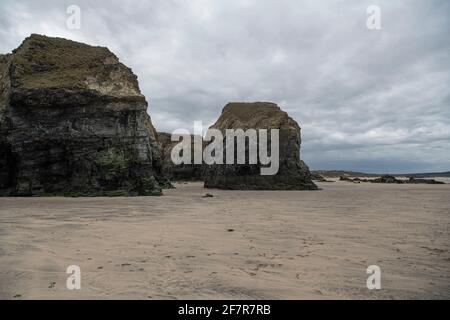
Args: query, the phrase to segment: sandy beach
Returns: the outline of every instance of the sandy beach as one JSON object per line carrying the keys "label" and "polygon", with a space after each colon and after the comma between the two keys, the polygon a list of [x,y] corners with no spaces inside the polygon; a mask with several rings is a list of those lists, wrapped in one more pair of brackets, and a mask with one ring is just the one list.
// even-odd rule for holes
{"label": "sandy beach", "polygon": [[[166,190],[163,197],[109,198],[0,198],[0,299],[335,299],[450,299],[450,185],[417,185],[355,184],[346,182],[318,183],[321,191],[227,191],[203,189],[201,183],[178,184],[176,189]],[[373,263],[381,268],[381,290],[368,290],[366,286],[366,268]],[[66,267],[77,264],[81,269],[81,290],[67,290],[66,285]],[[209,192],[213,197],[202,197]]]}

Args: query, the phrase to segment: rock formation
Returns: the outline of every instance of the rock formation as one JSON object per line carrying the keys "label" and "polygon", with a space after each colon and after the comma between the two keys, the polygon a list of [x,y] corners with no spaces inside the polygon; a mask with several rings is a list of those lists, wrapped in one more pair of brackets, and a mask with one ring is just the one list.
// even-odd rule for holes
{"label": "rock formation", "polygon": [[161,162],[156,143],[156,132],[146,111],[147,103],[139,88],[137,78],[131,70],[118,61],[117,57],[106,48],[91,46],[60,38],[54,38],[38,35],[30,35],[12,54],[0,55],[0,164],[2,169],[0,173],[0,194],[15,196],[48,195],[152,195],[161,193],[161,184],[166,182],[161,173]]}
{"label": "rock formation", "polygon": [[407,183],[414,184],[444,184],[446,183],[442,181],[438,181],[434,179],[425,179],[410,177],[408,181],[407,179]]}
{"label": "rock formation", "polygon": [[370,180],[370,182],[375,183],[396,183],[398,184],[405,183],[405,181],[397,179],[393,176],[389,175],[384,175],[380,177],[372,180]]}
{"label": "rock formation", "polygon": [[433,180],[435,179],[419,179],[412,177],[411,177],[407,180],[396,179],[394,176],[388,175],[384,175],[379,178],[371,180],[369,180],[369,182],[374,183],[386,183],[407,184],[445,184],[444,182]]}
{"label": "rock formation", "polygon": [[191,134],[191,163],[185,164],[175,165],[171,159],[171,155],[172,149],[178,142],[171,141],[171,134],[162,132],[157,133],[159,143],[161,150],[162,165],[162,169],[163,175],[172,181],[202,181],[203,165],[199,164],[193,164],[194,140],[193,136]]}
{"label": "rock formation", "polygon": [[322,182],[333,182],[335,181],[329,180],[328,180],[322,175],[316,172],[312,171],[311,174],[311,178],[313,181]]}
{"label": "rock formation", "polygon": [[[211,128],[218,129],[223,133],[225,141],[225,129],[279,129],[279,169],[276,175],[260,175],[261,163],[253,164],[229,164],[205,166],[205,187],[210,188],[230,189],[289,190],[314,190],[318,187],[312,182],[310,172],[306,164],[300,158],[300,147],[301,141],[299,125],[275,104],[264,102],[254,103],[230,103],[225,106],[218,120]],[[245,151],[248,153],[248,143]],[[225,147],[224,153],[228,152]]]}
{"label": "rock formation", "polygon": [[381,175],[383,176],[373,179],[357,178],[350,178],[345,176],[341,176],[339,180],[344,181],[356,183],[366,182],[375,183],[400,184],[445,184],[444,182],[435,180],[436,179],[420,179],[412,177],[411,177],[407,180],[402,179],[398,179],[395,177],[391,175]]}

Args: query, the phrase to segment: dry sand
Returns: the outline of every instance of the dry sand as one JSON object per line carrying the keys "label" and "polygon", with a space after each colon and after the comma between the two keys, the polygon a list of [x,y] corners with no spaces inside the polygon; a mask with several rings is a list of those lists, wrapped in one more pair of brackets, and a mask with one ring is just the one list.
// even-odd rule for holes
{"label": "dry sand", "polygon": [[[164,197],[114,198],[0,198],[0,299],[78,299],[83,298],[106,299],[248,299],[327,299],[332,298],[353,299],[450,298],[450,255],[449,251],[450,201],[450,185],[390,185],[388,184],[319,183],[322,191],[232,191],[204,190],[199,183],[178,185],[177,189],[165,191]],[[366,289],[366,268],[372,263],[381,267],[382,290]],[[73,264],[81,266],[81,290],[66,290],[66,267]],[[205,193],[212,193],[214,198],[202,198]]]}

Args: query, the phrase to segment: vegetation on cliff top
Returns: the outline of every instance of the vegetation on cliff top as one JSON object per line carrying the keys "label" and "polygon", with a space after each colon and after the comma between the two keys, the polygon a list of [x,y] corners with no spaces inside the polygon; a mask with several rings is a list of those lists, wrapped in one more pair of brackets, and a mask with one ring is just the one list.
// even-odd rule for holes
{"label": "vegetation on cliff top", "polygon": [[25,89],[52,88],[82,89],[89,87],[87,80],[90,78],[99,83],[106,82],[111,79],[111,72],[122,69],[121,76],[122,79],[115,79],[116,82],[121,80],[128,83],[139,93],[137,79],[130,69],[120,63],[117,57],[105,47],[93,46],[62,38],[48,37],[42,35],[32,34],[30,37],[26,38],[20,46],[13,51],[13,61],[15,77],[21,87]]}

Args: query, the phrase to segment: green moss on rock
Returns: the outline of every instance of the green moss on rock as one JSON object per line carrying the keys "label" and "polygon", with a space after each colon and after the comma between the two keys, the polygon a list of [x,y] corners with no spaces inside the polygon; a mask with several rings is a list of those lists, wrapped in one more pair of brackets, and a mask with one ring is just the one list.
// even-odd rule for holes
{"label": "green moss on rock", "polygon": [[114,148],[110,148],[100,153],[95,162],[100,166],[112,172],[122,172],[127,169],[129,165],[129,161],[125,155],[123,151],[118,150]]}

